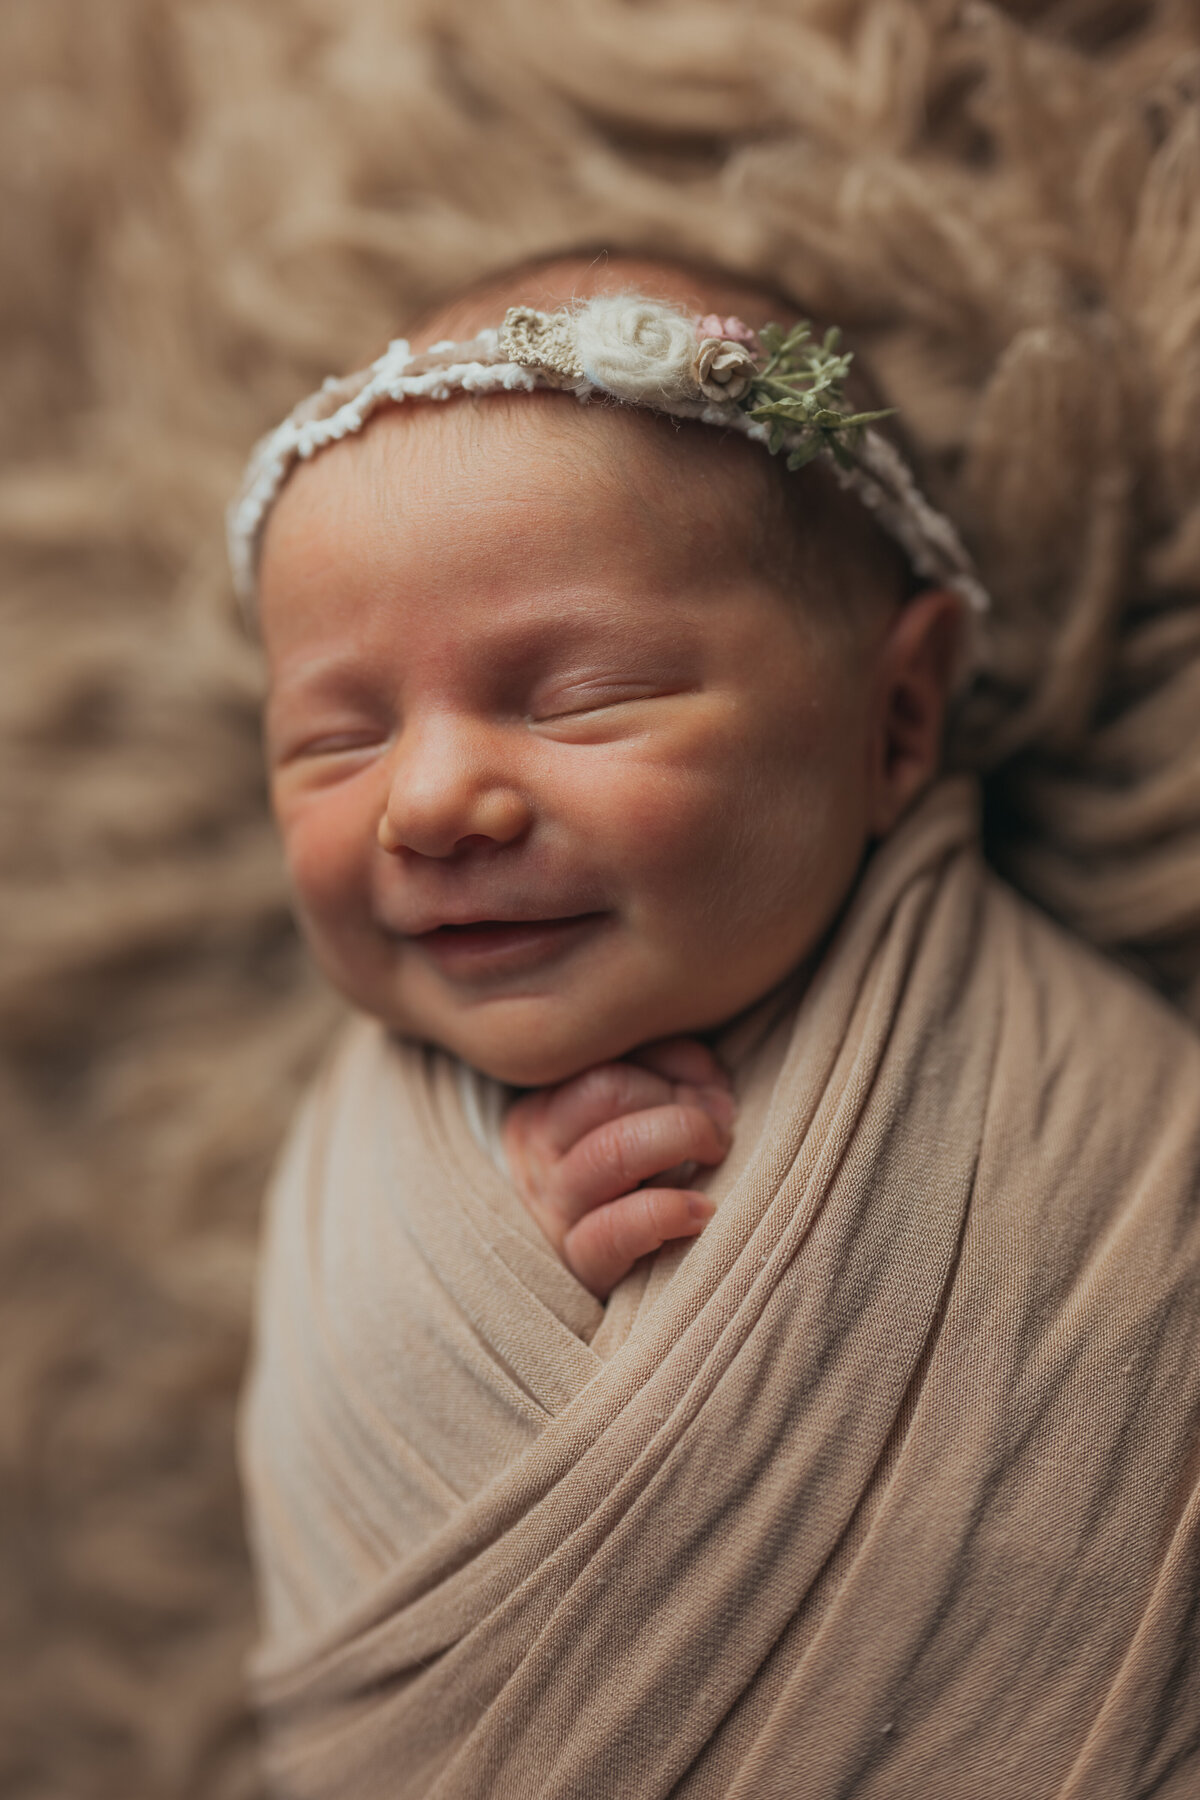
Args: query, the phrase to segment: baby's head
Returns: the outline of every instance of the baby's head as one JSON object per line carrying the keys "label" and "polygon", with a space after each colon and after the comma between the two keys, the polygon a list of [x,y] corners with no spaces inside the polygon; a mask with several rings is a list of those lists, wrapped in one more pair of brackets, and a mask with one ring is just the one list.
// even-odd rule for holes
{"label": "baby's head", "polygon": [[[405,1035],[444,1046],[485,1072],[518,1085],[553,1082],[663,1036],[701,1032],[737,1016],[815,951],[847,898],[869,847],[888,832],[935,771],[959,628],[959,600],[945,588],[918,585],[864,506],[817,464],[795,473],[746,438],[641,410],[538,392],[390,406],[294,471],[270,516],[260,563],[260,617],[269,668],[267,738],[272,790],[302,922],[320,964],[350,1000]],[[665,265],[615,258],[598,265],[572,258],[491,284],[432,317],[422,341],[469,338],[517,303],[551,307],[601,291],[644,291],[697,312],[785,323],[777,298]]]}

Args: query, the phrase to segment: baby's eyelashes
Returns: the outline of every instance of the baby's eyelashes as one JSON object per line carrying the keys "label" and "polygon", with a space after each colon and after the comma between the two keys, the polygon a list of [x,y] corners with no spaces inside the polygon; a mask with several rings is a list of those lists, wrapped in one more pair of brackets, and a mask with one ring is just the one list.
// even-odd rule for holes
{"label": "baby's eyelashes", "polygon": [[293,760],[308,758],[325,758],[358,754],[381,747],[387,740],[374,733],[342,733],[300,744],[290,755]]}
{"label": "baby's eyelashes", "polygon": [[268,760],[273,768],[280,769],[301,763],[360,756],[379,750],[388,743],[390,734],[385,727],[375,721],[324,723],[299,720],[290,726],[284,725],[268,732],[267,743]]}
{"label": "baby's eyelashes", "polygon": [[604,744],[638,736],[664,726],[667,708],[687,704],[687,692],[630,695],[592,702],[552,714],[529,715],[526,728],[542,738],[572,744]]}
{"label": "baby's eyelashes", "polygon": [[587,683],[574,687],[558,689],[535,696],[527,715],[531,723],[552,723],[559,718],[569,718],[612,707],[644,701],[669,698],[691,690],[693,684],[677,681],[645,680],[633,680]]}

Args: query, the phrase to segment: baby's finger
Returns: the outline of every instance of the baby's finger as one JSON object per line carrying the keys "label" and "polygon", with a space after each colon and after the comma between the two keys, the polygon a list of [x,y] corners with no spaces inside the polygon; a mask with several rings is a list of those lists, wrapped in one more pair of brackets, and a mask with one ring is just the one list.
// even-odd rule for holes
{"label": "baby's finger", "polygon": [[650,1044],[634,1052],[632,1060],[673,1082],[701,1088],[714,1086],[728,1089],[730,1085],[729,1077],[711,1050],[695,1038],[677,1037]]}
{"label": "baby's finger", "polygon": [[575,1275],[597,1298],[605,1298],[641,1257],[658,1250],[667,1241],[698,1235],[715,1211],[715,1204],[699,1191],[643,1187],[591,1211],[567,1233],[563,1243],[563,1256]]}
{"label": "baby's finger", "polygon": [[730,1145],[730,1129],[697,1104],[686,1105],[675,1103],[627,1114],[605,1123],[580,1140],[549,1173],[547,1192],[569,1225],[593,1208],[624,1195],[644,1181],[684,1163],[714,1165],[723,1159]]}
{"label": "baby's finger", "polygon": [[542,1142],[556,1155],[562,1155],[591,1130],[622,1115],[665,1104],[673,1098],[670,1083],[661,1076],[628,1061],[597,1065],[550,1093],[536,1127]]}

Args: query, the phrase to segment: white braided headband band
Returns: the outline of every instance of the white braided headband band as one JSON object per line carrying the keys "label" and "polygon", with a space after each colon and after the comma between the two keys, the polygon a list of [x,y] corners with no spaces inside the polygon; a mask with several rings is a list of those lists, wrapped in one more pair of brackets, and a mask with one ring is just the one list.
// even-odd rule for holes
{"label": "white braided headband band", "polygon": [[228,518],[228,543],[235,588],[248,613],[254,608],[259,550],[267,516],[295,464],[358,430],[385,404],[544,389],[567,391],[581,401],[604,397],[739,432],[799,466],[819,455],[866,505],[884,530],[902,547],[917,575],[958,592],[975,616],[988,611],[989,600],[954,526],[925,499],[901,453],[866,421],[881,416],[842,411],[840,384],[851,357],[834,355],[836,333],[814,346],[804,324],[786,336],[774,326],[757,335],[737,319],[696,318],[637,294],[605,295],[553,313],[512,307],[503,324],[465,343],[441,342],[414,356],[407,341],[396,339],[368,370],[329,380],[256,445]]}

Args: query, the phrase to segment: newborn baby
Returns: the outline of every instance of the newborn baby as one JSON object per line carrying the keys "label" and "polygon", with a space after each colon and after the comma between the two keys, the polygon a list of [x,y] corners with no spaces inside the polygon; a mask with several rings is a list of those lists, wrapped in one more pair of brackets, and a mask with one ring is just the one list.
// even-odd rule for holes
{"label": "newborn baby", "polygon": [[[711,1031],[768,993],[821,943],[868,853],[934,774],[960,602],[944,587],[909,598],[905,563],[860,505],[816,467],[798,481],[756,446],[648,413],[539,394],[389,410],[293,475],[270,519],[260,573],[261,626],[270,668],[267,739],[274,799],[305,932],[328,976],[356,1004],[406,1035],[443,1046],[489,1077],[538,1090],[508,1112],[503,1142],[512,1176],[549,1238],[590,1291],[605,1296],[639,1256],[702,1228],[712,1205],[669,1171],[722,1159],[734,1113],[724,1072],[694,1034]],[[431,322],[426,336],[471,338],[516,292],[490,289]],[[695,282],[667,269],[607,264],[605,285],[649,279],[664,298],[689,300]],[[570,300],[596,272],[571,262],[540,275],[544,301]],[[779,308],[742,291],[736,301],[757,325]]]}
{"label": "newborn baby", "polygon": [[1200,1404],[1200,1044],[1182,1019],[1006,889],[982,863],[975,784],[939,774],[940,737],[979,589],[957,536],[870,421],[832,341],[807,340],[771,295],[662,263],[571,258],[499,279],[436,313],[416,340],[313,397],[256,453],[233,525],[234,569],[257,607],[269,673],[266,733],[272,795],[306,938],[355,1014],[301,1108],[273,1182],[241,1453],[266,1627],[253,1667],[273,1792],[300,1800],[592,1800],[902,1800],[1110,1800],[1196,1792],[1200,1713],[1193,1640],[1200,1511],[1194,1456]]}

